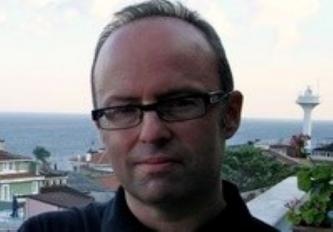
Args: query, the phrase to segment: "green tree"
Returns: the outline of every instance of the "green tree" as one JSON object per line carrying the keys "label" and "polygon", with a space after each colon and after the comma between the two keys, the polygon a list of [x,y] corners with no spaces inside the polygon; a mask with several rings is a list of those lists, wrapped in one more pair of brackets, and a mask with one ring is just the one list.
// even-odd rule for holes
{"label": "green tree", "polygon": [[48,164],[48,159],[51,155],[51,154],[48,150],[41,146],[36,146],[33,151],[33,155],[34,155],[36,159],[42,162],[42,164]]}
{"label": "green tree", "polygon": [[254,147],[250,145],[245,145],[241,147],[236,149],[227,149],[223,162],[222,168],[222,172],[223,178],[233,182],[237,184],[241,191],[247,191],[260,188],[267,187],[271,186],[279,182],[287,177],[296,173],[296,167],[283,164],[271,157],[263,154],[261,150]]}

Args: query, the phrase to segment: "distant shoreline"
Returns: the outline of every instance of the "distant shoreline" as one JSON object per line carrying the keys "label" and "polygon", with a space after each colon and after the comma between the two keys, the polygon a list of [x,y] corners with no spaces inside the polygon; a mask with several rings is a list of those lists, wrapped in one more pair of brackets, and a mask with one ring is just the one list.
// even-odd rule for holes
{"label": "distant shoreline", "polygon": [[[42,146],[51,152],[52,158],[65,165],[66,161],[71,157],[85,154],[89,148],[97,149],[102,146],[100,140],[97,130],[89,114],[55,113],[30,113],[0,112],[0,139],[4,139],[6,144],[5,147],[10,152],[18,154],[32,156],[32,151],[37,145]],[[259,140],[265,142],[288,140],[293,135],[299,134],[302,129],[302,119],[289,119],[249,118],[244,118],[237,132],[231,139],[227,141],[227,145],[245,144],[249,141]],[[314,120],[312,133],[313,137],[313,144],[319,144],[328,141],[333,141],[333,120]]]}
{"label": "distant shoreline", "polygon": [[[69,112],[22,112],[0,111],[0,116],[3,115],[18,115],[35,116],[39,117],[40,116],[59,116],[63,117],[68,116],[75,116],[90,117],[90,112],[85,113]],[[303,118],[271,118],[267,117],[263,118],[259,117],[242,117],[242,120],[248,121],[246,120],[256,121],[254,120],[261,121],[281,121],[302,122]],[[314,116],[313,121],[314,122],[333,122],[333,119],[316,119]]]}

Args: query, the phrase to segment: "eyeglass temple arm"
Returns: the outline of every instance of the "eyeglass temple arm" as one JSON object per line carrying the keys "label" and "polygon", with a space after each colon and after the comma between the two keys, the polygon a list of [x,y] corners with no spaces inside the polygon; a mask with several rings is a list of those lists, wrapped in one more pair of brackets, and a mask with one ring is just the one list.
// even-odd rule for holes
{"label": "eyeglass temple arm", "polygon": [[215,91],[217,92],[212,92],[210,95],[209,102],[212,104],[217,103],[228,98],[230,94],[230,93],[231,92],[225,93],[221,91]]}

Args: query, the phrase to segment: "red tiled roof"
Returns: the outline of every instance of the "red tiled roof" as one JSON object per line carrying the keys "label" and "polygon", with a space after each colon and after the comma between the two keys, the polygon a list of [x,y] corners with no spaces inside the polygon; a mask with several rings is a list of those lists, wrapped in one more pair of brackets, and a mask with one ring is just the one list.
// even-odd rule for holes
{"label": "red tiled roof", "polygon": [[101,184],[104,188],[109,190],[112,191],[116,191],[120,185],[120,184],[115,174],[111,174],[109,175],[105,175],[97,177],[95,177],[95,180]]}
{"label": "red tiled roof", "polygon": [[0,161],[9,160],[20,160],[25,159],[25,160],[27,159],[31,160],[33,158],[29,157],[15,154],[12,154],[6,151],[2,150],[0,150]]}
{"label": "red tiled roof", "polygon": [[49,204],[57,206],[62,208],[81,207],[85,206],[94,201],[92,197],[85,195],[75,190],[65,186],[61,186],[53,189],[50,189],[46,190],[46,192],[35,195],[32,195],[27,198],[29,198],[43,202]]}
{"label": "red tiled roof", "polygon": [[0,179],[14,179],[23,178],[27,178],[42,177],[41,175],[37,175],[33,173],[16,173],[14,174],[10,174],[0,175]]}

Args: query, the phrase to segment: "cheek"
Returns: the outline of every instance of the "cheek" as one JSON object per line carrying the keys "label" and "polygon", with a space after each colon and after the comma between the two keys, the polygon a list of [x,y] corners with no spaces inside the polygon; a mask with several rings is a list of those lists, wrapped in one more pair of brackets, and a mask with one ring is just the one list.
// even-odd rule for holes
{"label": "cheek", "polygon": [[202,120],[198,121],[194,120],[191,122],[189,121],[192,125],[189,124],[179,129],[178,138],[182,138],[182,142],[193,155],[197,161],[202,162],[207,162],[212,160],[212,158],[208,159],[207,160],[208,156],[214,156],[213,162],[215,162],[222,150],[223,138],[223,134],[221,129],[220,124],[216,119],[209,118],[209,120]]}
{"label": "cheek", "polygon": [[121,154],[127,154],[131,147],[132,142],[131,135],[125,131],[102,131],[100,135],[106,150],[108,150],[108,154],[114,154],[112,153]]}
{"label": "cheek", "polygon": [[117,174],[122,170],[125,168],[128,155],[130,147],[130,142],[129,144],[130,139],[127,137],[122,136],[121,133],[117,132],[113,132],[107,131],[109,132],[102,132],[101,135],[102,140],[105,147],[105,151],[106,155],[109,159],[110,160],[114,170]]}

